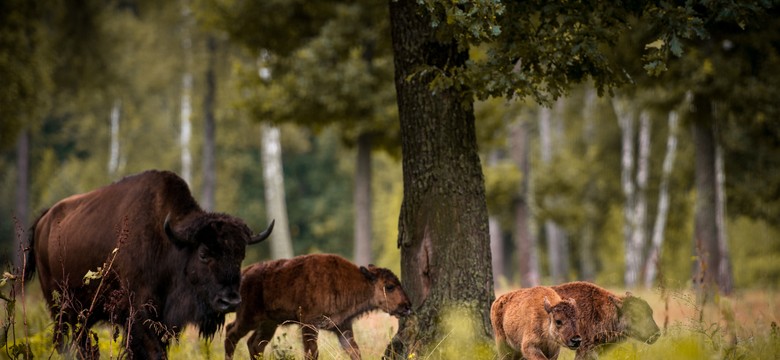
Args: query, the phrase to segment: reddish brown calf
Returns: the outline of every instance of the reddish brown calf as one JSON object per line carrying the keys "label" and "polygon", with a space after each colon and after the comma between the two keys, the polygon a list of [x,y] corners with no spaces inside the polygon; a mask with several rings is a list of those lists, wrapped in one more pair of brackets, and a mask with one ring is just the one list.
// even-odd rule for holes
{"label": "reddish brown calf", "polygon": [[576,360],[595,359],[598,353],[630,337],[646,343],[654,343],[660,335],[660,330],[653,318],[653,312],[647,302],[628,293],[624,296],[618,296],[594,284],[586,282],[571,282],[551,287],[562,297],[576,299],[579,317],[578,322],[579,330],[583,338],[581,347],[577,349]]}
{"label": "reddish brown calf", "polygon": [[544,359],[557,359],[561,345],[575,350],[579,346],[581,339],[578,333],[576,321],[577,316],[575,300],[569,299],[564,300],[554,291],[550,287],[536,287],[516,290],[505,294],[495,300],[491,308],[491,319],[499,354],[499,359],[516,359],[523,358],[531,360]]}
{"label": "reddish brown calf", "polygon": [[299,323],[302,327],[304,351],[307,359],[314,359],[318,357],[317,337],[318,329],[337,331],[341,347],[354,359],[360,359],[359,349],[353,337],[352,322],[361,315],[376,309],[380,309],[394,316],[408,315],[411,311],[411,304],[398,279],[390,270],[373,266],[359,267],[336,255],[322,254],[313,254],[292,258],[253,264],[243,270],[240,291],[242,301],[237,311],[235,322],[227,325],[225,344],[226,358],[231,359],[237,342],[250,331],[254,331],[247,343],[252,358],[262,353],[279,325],[289,323]]}

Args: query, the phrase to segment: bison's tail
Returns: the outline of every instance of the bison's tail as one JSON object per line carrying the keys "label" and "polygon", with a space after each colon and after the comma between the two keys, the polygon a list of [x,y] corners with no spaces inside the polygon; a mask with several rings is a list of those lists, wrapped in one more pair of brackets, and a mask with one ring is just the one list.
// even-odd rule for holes
{"label": "bison's tail", "polygon": [[30,281],[32,278],[36,270],[35,255],[34,251],[35,231],[38,223],[43,216],[47,213],[49,209],[46,209],[39,215],[29,228],[28,233],[28,239],[26,247],[24,249],[24,253],[25,259],[23,272],[25,281]]}

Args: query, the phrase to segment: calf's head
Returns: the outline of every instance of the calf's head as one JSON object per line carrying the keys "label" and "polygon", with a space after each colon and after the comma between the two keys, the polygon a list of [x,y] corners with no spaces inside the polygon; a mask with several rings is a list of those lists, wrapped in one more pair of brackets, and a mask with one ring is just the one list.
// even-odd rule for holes
{"label": "calf's head", "polygon": [[616,302],[618,309],[618,315],[621,326],[625,329],[628,336],[641,341],[652,344],[660,337],[660,330],[653,317],[653,310],[645,300],[634,296],[628,291],[625,298],[620,302]]}
{"label": "calf's head", "polygon": [[411,314],[411,304],[400,283],[399,279],[388,269],[368,265],[368,267],[360,267],[361,272],[373,287],[373,295],[370,301],[372,305],[394,316],[405,316]]}
{"label": "calf's head", "polygon": [[169,214],[163,225],[166,236],[181,250],[186,254],[185,277],[191,287],[197,295],[199,302],[214,311],[223,314],[235,310],[242,300],[239,294],[241,263],[245,256],[246,245],[257,243],[267,238],[273,229],[273,222],[260,234],[252,236],[251,231],[240,219],[224,214],[208,213],[183,221],[177,226],[171,224]]}
{"label": "calf's head", "polygon": [[571,349],[575,349],[579,347],[581,340],[577,325],[577,311],[575,299],[568,298],[552,305],[546,296],[544,299],[544,308],[548,315],[550,320],[549,331],[554,337],[556,342]]}

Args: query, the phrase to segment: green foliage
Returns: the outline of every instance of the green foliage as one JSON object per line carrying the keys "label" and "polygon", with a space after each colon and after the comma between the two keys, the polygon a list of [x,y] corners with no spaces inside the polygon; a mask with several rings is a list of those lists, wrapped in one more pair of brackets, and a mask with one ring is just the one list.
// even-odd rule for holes
{"label": "green foliage", "polygon": [[775,256],[780,250],[780,234],[777,228],[762,220],[754,220],[744,217],[740,217],[728,223],[728,231],[734,274],[735,285],[739,287],[752,287],[775,290],[780,282],[780,265]]}

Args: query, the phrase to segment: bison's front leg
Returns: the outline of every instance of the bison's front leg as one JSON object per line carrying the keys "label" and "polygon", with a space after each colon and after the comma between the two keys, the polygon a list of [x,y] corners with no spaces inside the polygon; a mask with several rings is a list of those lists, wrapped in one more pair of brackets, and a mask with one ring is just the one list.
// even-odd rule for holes
{"label": "bison's front leg", "polygon": [[175,336],[175,334],[158,322],[148,319],[141,318],[131,325],[129,345],[129,359],[146,359],[163,360],[167,359],[167,355],[166,351],[167,343],[163,341],[163,337],[167,338]]}
{"label": "bison's front leg", "polygon": [[302,338],[303,342],[304,354],[305,359],[309,360],[318,359],[318,347],[317,343],[318,337],[318,330],[314,325],[303,324],[302,327]]}
{"label": "bison's front leg", "polygon": [[339,342],[341,346],[349,355],[352,360],[357,360],[361,359],[360,351],[356,342],[355,343],[354,334],[352,328],[352,323],[343,325],[337,327],[336,331],[340,332],[338,335]]}

